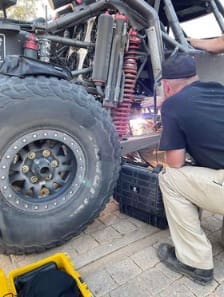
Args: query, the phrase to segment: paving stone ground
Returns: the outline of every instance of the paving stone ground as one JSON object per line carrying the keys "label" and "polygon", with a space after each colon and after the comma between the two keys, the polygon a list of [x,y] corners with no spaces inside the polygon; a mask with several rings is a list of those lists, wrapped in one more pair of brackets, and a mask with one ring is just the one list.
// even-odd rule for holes
{"label": "paving stone ground", "polygon": [[35,255],[20,256],[10,255],[11,256],[0,255],[0,267],[7,273],[16,268],[21,267],[58,252],[66,252],[70,257],[74,263],[76,268],[93,293],[95,297],[196,297],[224,297],[224,249],[221,242],[221,235],[222,217],[207,212],[203,212],[202,219],[202,225],[211,242],[212,242],[215,266],[215,279],[210,285],[204,286],[199,285],[179,274],[173,272],[168,269],[161,263],[157,257],[156,252],[158,245],[162,242],[171,242],[169,230],[161,230],[157,228],[120,213],[117,202],[112,199],[98,219],[97,219],[81,234],[64,245],[48,251],[44,253]]}

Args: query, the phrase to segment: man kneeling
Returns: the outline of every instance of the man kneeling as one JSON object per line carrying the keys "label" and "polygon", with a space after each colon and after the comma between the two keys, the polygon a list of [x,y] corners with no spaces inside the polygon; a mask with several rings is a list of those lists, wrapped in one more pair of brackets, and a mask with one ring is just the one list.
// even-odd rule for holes
{"label": "man kneeling", "polygon": [[[224,215],[224,116],[224,86],[215,82],[201,82],[196,73],[195,61],[190,55],[178,54],[166,60],[162,66],[162,82],[166,99],[162,105],[161,112],[163,128],[160,145],[160,150],[165,151],[168,168],[160,173],[159,180],[171,235],[174,246],[163,244],[158,248],[158,256],[168,267],[189,277],[195,281],[204,284],[213,281],[213,258],[211,245],[200,225],[199,209],[205,209],[212,212]],[[197,166],[185,166],[185,152],[191,154]]]}

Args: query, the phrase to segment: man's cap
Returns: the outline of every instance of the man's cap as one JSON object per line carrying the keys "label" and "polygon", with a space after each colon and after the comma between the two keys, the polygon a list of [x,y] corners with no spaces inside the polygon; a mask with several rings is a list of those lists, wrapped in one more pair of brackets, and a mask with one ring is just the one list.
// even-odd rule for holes
{"label": "man's cap", "polygon": [[162,79],[175,79],[188,78],[196,75],[196,64],[194,59],[191,55],[187,54],[176,54],[172,56],[171,56],[162,63]]}

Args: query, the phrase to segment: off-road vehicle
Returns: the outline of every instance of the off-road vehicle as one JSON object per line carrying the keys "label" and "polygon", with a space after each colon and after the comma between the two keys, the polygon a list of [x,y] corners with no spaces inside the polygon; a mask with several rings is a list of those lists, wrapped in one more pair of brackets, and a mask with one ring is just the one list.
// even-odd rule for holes
{"label": "off-road vehicle", "polygon": [[[55,19],[40,18],[27,22],[7,18],[7,8],[16,4],[16,0],[1,0],[0,5],[3,15],[0,21],[0,251],[6,253],[25,253],[38,252],[61,244],[80,232],[99,215],[113,193],[118,176],[121,156],[144,148],[153,149],[158,145],[159,133],[153,131],[148,135],[133,137],[129,128],[130,113],[133,102],[139,102],[149,96],[160,95],[161,88],[158,82],[161,69],[161,63],[165,57],[179,51],[191,53],[195,55],[199,65],[205,68],[200,72],[205,80],[206,72],[211,79],[211,66],[221,67],[217,57],[206,54],[191,47],[187,41],[187,35],[181,26],[182,22],[213,12],[222,31],[224,31],[223,18],[224,10],[219,0],[173,0],[151,0],[147,1],[141,0],[51,0],[50,4],[57,12]],[[153,118],[157,122],[157,109],[154,103]],[[220,74],[217,70],[215,79],[220,80]],[[209,70],[205,71],[209,62]]]}

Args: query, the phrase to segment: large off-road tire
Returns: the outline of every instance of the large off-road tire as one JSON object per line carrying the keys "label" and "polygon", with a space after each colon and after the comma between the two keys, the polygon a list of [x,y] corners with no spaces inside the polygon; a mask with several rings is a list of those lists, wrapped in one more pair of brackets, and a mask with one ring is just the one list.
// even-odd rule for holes
{"label": "large off-road tire", "polygon": [[85,91],[82,87],[66,81],[55,78],[37,77],[28,77],[23,79],[12,77],[0,76],[0,216],[0,253],[28,253],[39,252],[63,243],[73,236],[78,234],[99,215],[112,193],[118,177],[120,158],[120,148],[117,134],[112,123],[109,115],[94,98]]}

